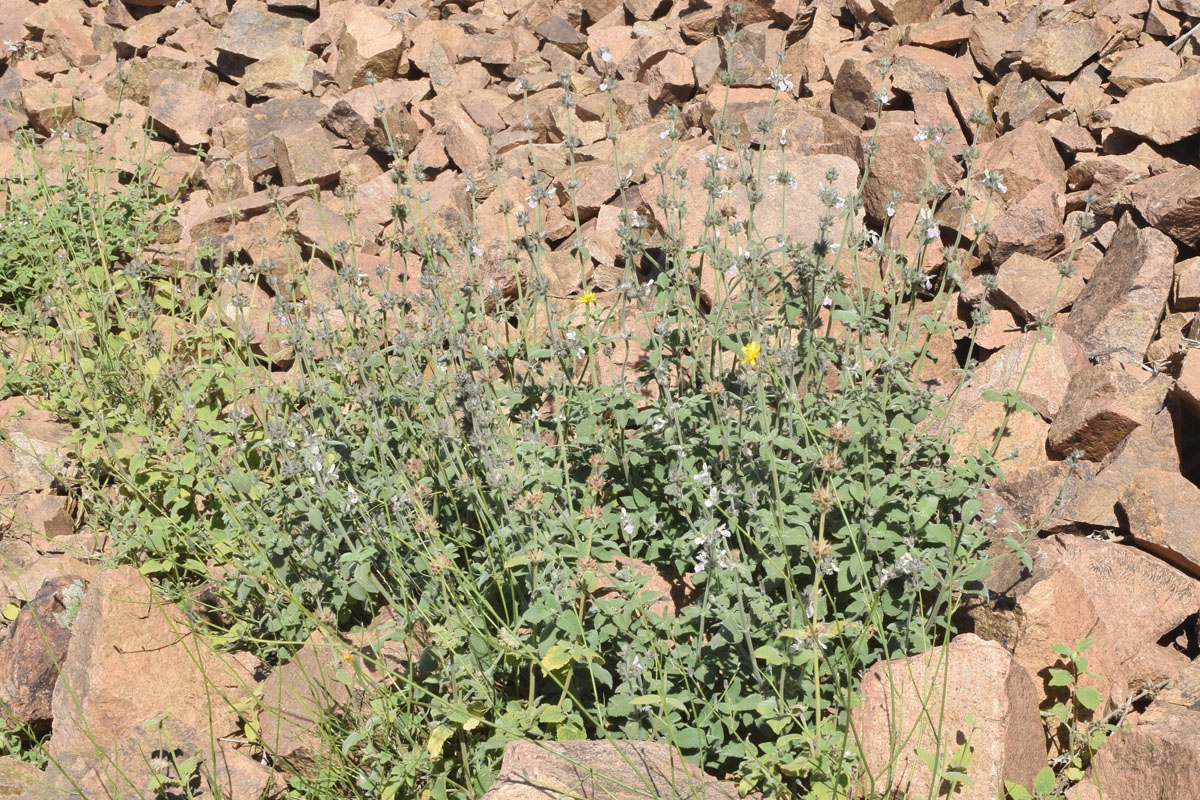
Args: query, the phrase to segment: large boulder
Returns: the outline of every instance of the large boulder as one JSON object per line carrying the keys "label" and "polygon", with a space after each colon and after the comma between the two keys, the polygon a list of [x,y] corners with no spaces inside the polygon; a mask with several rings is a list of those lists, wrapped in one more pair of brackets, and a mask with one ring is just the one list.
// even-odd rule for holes
{"label": "large boulder", "polygon": [[1039,691],[1028,671],[1001,645],[968,633],[957,637],[946,647],[933,648],[921,655],[879,663],[869,669],[862,680],[862,701],[852,714],[855,739],[861,744],[865,774],[860,787],[870,796],[926,797],[937,790],[922,755],[936,752],[943,768],[964,744],[972,751],[965,784],[953,795],[960,800],[992,800],[1003,795],[1004,780],[1030,785],[1035,774],[1046,764],[1047,753],[1038,710]]}
{"label": "large boulder", "polygon": [[235,705],[247,699],[254,684],[253,666],[209,649],[180,608],[159,598],[132,566],[100,572],[84,596],[76,616],[70,645],[51,699],[54,731],[50,746],[51,756],[73,753],[93,754],[97,748],[114,748],[146,721],[167,711],[182,725],[204,732],[204,738],[234,735],[241,727]]}

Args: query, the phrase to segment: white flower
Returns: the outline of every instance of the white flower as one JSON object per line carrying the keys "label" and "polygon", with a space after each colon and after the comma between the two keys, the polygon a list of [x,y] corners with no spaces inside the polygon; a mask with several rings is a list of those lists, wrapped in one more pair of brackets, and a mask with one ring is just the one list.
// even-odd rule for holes
{"label": "white flower", "polygon": [[823,299],[822,304],[823,307],[831,307],[833,302],[830,296],[826,295]]}
{"label": "white flower", "polygon": [[729,268],[725,272],[726,276],[731,279],[736,277],[739,273],[739,267],[735,264],[731,264]]}
{"label": "white flower", "polygon": [[721,171],[727,169],[727,165],[723,157],[716,154],[706,153],[697,154],[697,158],[703,162],[708,167]]}
{"label": "white flower", "polygon": [[672,134],[672,128],[669,124],[660,134],[660,139],[666,139]]}
{"label": "white flower", "polygon": [[931,211],[927,208],[922,208],[919,213],[918,224],[924,228],[924,233],[927,241],[931,241],[940,235],[939,227],[933,217]]}
{"label": "white flower", "polygon": [[791,74],[786,75],[777,75],[775,79],[774,86],[778,91],[785,92],[789,92],[794,88],[794,84],[791,80]]}
{"label": "white flower", "polygon": [[885,105],[890,101],[890,96],[886,88],[879,91],[873,98],[879,105]]}
{"label": "white flower", "polygon": [[471,250],[473,255],[476,257],[480,257],[484,254],[480,247],[476,244],[472,244]]}
{"label": "white flower", "polygon": [[515,79],[513,86],[513,91],[517,93],[522,93],[528,88],[528,84],[526,80],[522,77]]}
{"label": "white flower", "polygon": [[19,46],[8,40],[4,40],[3,45],[11,52],[17,52]]}
{"label": "white flower", "polygon": [[599,91],[604,92],[610,91],[611,89],[615,87],[615,82],[614,84],[610,84],[608,79],[604,79],[599,85]]}
{"label": "white flower", "polygon": [[1003,176],[999,173],[994,173],[987,169],[985,169],[981,178],[981,182],[990,190],[999,192],[1002,194],[1006,193],[1006,187],[1003,182]]}
{"label": "white flower", "polygon": [[920,142],[928,140],[928,133],[924,129],[918,128],[916,133],[913,138],[913,141]]}
{"label": "white flower", "polygon": [[599,56],[602,62],[607,63],[611,62],[612,58],[611,54],[607,47],[599,47]]}
{"label": "white flower", "polygon": [[788,143],[787,133],[787,129],[783,128],[780,132],[778,142],[781,148],[786,147]]}

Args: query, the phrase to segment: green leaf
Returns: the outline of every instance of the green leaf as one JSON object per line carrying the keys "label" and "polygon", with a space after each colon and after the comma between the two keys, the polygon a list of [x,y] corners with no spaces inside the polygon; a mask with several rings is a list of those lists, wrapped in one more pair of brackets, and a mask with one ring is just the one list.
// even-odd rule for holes
{"label": "green leaf", "polygon": [[543,671],[548,674],[556,672],[569,664],[573,661],[569,646],[560,642],[551,646],[546,653],[540,660],[540,665]]}
{"label": "green leaf", "polygon": [[762,645],[754,651],[755,657],[766,662],[768,664],[774,666],[779,666],[787,663],[787,659],[779,653],[777,649],[770,645]]}
{"label": "green leaf", "polygon": [[1007,794],[1010,800],[1033,800],[1033,795],[1027,790],[1019,784],[1012,781],[1005,781],[1004,786]]}
{"label": "green leaf", "polygon": [[1056,782],[1056,777],[1054,771],[1051,767],[1047,766],[1041,769],[1034,778],[1033,788],[1035,793],[1043,795],[1049,794],[1054,790]]}
{"label": "green leaf", "polygon": [[1089,687],[1081,687],[1076,690],[1075,696],[1077,701],[1082,705],[1089,710],[1094,711],[1098,709],[1103,700],[1103,695],[1096,689]]}
{"label": "green leaf", "polygon": [[1075,681],[1074,674],[1066,670],[1055,668],[1049,669],[1051,677],[1049,683],[1049,687],[1060,687],[1073,685]]}
{"label": "green leaf", "polygon": [[16,604],[10,602],[3,608],[3,615],[6,620],[13,621],[18,617],[20,610]]}

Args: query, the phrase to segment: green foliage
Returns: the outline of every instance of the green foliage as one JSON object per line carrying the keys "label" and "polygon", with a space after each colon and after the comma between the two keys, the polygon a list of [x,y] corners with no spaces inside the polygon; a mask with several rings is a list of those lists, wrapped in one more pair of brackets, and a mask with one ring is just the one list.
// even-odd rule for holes
{"label": "green foliage", "polygon": [[[427,224],[420,169],[399,163],[390,262],[374,272],[337,243],[332,273],[318,263],[198,264],[196,270],[168,272],[137,255],[161,210],[138,180],[123,201],[135,208],[97,248],[80,239],[79,257],[53,262],[52,276],[15,272],[10,295],[18,312],[43,295],[51,302],[24,320],[31,336],[63,341],[62,351],[11,368],[10,390],[44,386],[51,407],[76,423],[83,477],[72,486],[98,526],[113,532],[120,554],[173,593],[218,576],[222,619],[210,632],[216,641],[281,660],[319,626],[348,629],[388,606],[419,658],[415,667],[321,724],[337,755],[317,776],[293,779],[292,797],[470,797],[487,790],[506,742],[520,737],[653,739],[673,743],[694,763],[772,796],[847,797],[857,765],[848,717],[861,671],[876,661],[925,650],[952,635],[951,614],[982,575],[980,485],[997,471],[990,454],[956,458],[944,440],[945,406],[919,381],[935,322],[917,311],[920,300],[942,311],[972,243],[955,242],[935,283],[858,222],[859,198],[821,189],[822,229],[813,243],[764,236],[751,219],[729,222],[714,212],[726,176],[756,189],[759,151],[782,146],[764,137],[729,164],[707,162],[709,198],[684,197],[686,163],[676,153],[654,167],[665,207],[705,217],[705,235],[681,242],[674,226],[652,247],[635,208],[621,217],[621,279],[604,291],[593,282],[584,242],[575,242],[582,284],[565,300],[539,230],[547,177],[535,172],[533,192],[510,220],[523,236],[498,273],[477,262],[473,208],[457,238]],[[245,309],[257,287],[270,290],[270,318],[284,327],[295,362],[287,381],[276,380],[248,313],[220,319],[216,307]],[[944,781],[964,781],[966,750],[943,763]],[[663,580],[684,603],[676,614],[661,612]],[[672,141],[680,125],[677,111],[665,120]],[[0,248],[21,246],[4,228]]]}
{"label": "green foliage", "polygon": [[48,741],[48,734],[44,731],[40,732],[25,724],[5,724],[0,727],[0,756],[14,758],[30,763],[40,768],[45,768],[48,761],[48,755],[46,751],[46,745]]}
{"label": "green foliage", "polygon": [[1129,708],[1119,709],[1116,715],[1097,717],[1105,700],[1103,693],[1084,682],[1103,682],[1103,677],[1089,669],[1089,660],[1082,654],[1097,641],[1088,637],[1073,647],[1055,645],[1050,649],[1060,657],[1059,666],[1050,668],[1050,688],[1065,690],[1063,696],[1042,712],[1044,719],[1053,723],[1051,739],[1059,744],[1063,753],[1037,774],[1031,790],[1011,781],[1004,782],[1010,800],[1039,800],[1062,797],[1066,789],[1084,778],[1088,765],[1103,742],[1119,729],[1121,720]]}
{"label": "green foliage", "polygon": [[[0,222],[0,301],[21,311],[43,296],[54,279],[66,276],[93,277],[137,255],[157,237],[169,214],[161,194],[147,178],[154,165],[148,163],[121,177],[126,183],[116,193],[100,179],[106,174],[73,160],[64,152],[61,159],[33,159],[31,147],[18,149],[20,157],[13,173],[0,178],[0,193],[7,198]],[[48,171],[45,161],[60,161],[58,168]]]}

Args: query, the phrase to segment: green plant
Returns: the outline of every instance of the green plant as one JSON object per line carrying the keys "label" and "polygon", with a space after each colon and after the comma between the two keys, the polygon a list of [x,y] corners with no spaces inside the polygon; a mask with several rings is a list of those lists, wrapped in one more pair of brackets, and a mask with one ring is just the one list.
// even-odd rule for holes
{"label": "green plant", "polygon": [[156,239],[169,214],[161,192],[149,178],[156,165],[147,160],[122,177],[126,182],[121,191],[113,192],[103,179],[104,170],[89,169],[65,149],[60,151],[58,159],[36,156],[29,141],[17,150],[16,170],[0,179],[0,187],[7,199],[0,221],[0,300],[21,313],[32,303],[43,299],[53,280],[69,277],[86,279],[137,256]]}
{"label": "green plant", "polygon": [[25,724],[0,725],[0,756],[18,759],[32,764],[40,768],[44,768],[48,761],[46,746],[48,739],[48,733],[44,731],[40,732]]}
{"label": "green plant", "polygon": [[[500,169],[472,178],[468,212],[452,226],[425,209],[421,166],[395,159],[396,211],[378,268],[360,264],[349,241],[330,243],[331,261],[211,263],[173,274],[136,253],[163,200],[135,184],[126,199],[143,212],[122,232],[121,254],[54,262],[56,279],[21,291],[49,299],[40,318],[20,303],[33,336],[61,336],[62,351],[13,370],[15,386],[46,386],[52,408],[76,423],[83,476],[72,486],[126,558],[177,598],[193,583],[218,579],[224,620],[209,632],[221,643],[284,659],[316,628],[349,629],[388,605],[421,658],[415,668],[320,723],[333,755],[319,775],[293,778],[293,797],[471,797],[490,786],[504,744],[518,737],[667,740],[703,768],[773,796],[846,797],[857,774],[848,718],[860,672],[872,663],[946,642],[956,606],[982,574],[979,487],[998,470],[990,452],[956,457],[934,427],[946,408],[919,382],[940,317],[974,244],[956,238],[934,277],[917,270],[944,187],[926,186],[922,228],[895,232],[917,242],[914,258],[887,244],[890,233],[861,227],[859,189],[839,192],[833,170],[819,192],[821,222],[813,241],[798,241],[764,221],[763,202],[771,191],[788,214],[787,138],[766,127],[748,137],[721,117],[715,150],[701,162],[680,148],[681,115],[673,109],[662,123],[671,153],[653,166],[655,201],[668,217],[661,238],[650,241],[644,212],[620,183],[619,279],[594,274],[578,208],[568,190],[576,232],[550,251],[542,215],[556,177],[542,171],[530,136],[526,197],[508,197]],[[509,249],[497,265],[481,258],[482,184],[501,197]],[[568,117],[560,185],[576,186],[578,147]],[[267,348],[257,301],[288,338],[276,352]],[[295,362],[286,382],[269,371],[280,350]],[[731,191],[747,200],[744,216],[721,212]],[[662,583],[687,602],[662,614]],[[705,196],[689,195],[688,171],[701,168]],[[611,156],[616,176],[627,172],[613,126]],[[951,782],[964,764],[954,756],[940,771]],[[682,222],[697,215],[704,231],[690,239]],[[563,105],[574,103],[570,79],[563,81]],[[764,174],[767,154],[785,166]],[[610,106],[617,76],[604,76]]]}
{"label": "green plant", "polygon": [[1082,654],[1097,641],[1088,637],[1073,647],[1054,645],[1051,650],[1061,657],[1060,666],[1050,668],[1049,687],[1065,690],[1065,695],[1042,712],[1044,718],[1055,723],[1050,740],[1060,742],[1062,752],[1050,764],[1039,771],[1030,790],[1012,781],[1005,781],[1005,788],[1011,800],[1028,800],[1061,797],[1067,788],[1083,779],[1087,768],[1103,742],[1119,729],[1133,702],[1142,697],[1140,693],[1105,717],[1094,719],[1104,701],[1104,694],[1084,682],[1103,682],[1104,678],[1089,668],[1089,660]]}

